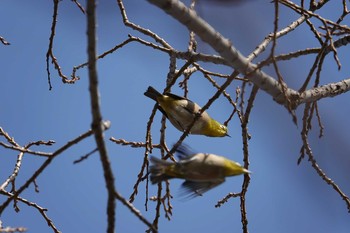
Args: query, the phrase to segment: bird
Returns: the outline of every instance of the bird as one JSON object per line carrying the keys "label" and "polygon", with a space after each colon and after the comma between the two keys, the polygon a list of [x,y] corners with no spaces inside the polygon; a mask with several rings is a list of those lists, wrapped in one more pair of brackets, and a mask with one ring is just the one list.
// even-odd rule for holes
{"label": "bird", "polygon": [[207,191],[221,184],[225,181],[225,177],[241,175],[250,173],[250,171],[240,165],[240,164],[225,157],[209,153],[194,153],[190,147],[183,143],[176,150],[180,161],[174,162],[163,160],[153,156],[150,157],[151,166],[150,167],[150,180],[153,185],[170,179],[177,178],[185,180],[182,185],[183,194],[192,197],[202,196]]}
{"label": "bird", "polygon": [[[175,128],[182,132],[184,132],[191,124],[196,116],[199,112],[201,108],[199,105],[188,99],[171,93],[160,94],[157,90],[150,86],[144,94],[146,96],[157,102],[157,107],[169,120],[173,124]],[[204,111],[194,124],[189,133],[199,135],[204,135],[210,137],[222,137],[229,136],[228,131],[226,126],[222,124],[210,117],[208,113]]]}

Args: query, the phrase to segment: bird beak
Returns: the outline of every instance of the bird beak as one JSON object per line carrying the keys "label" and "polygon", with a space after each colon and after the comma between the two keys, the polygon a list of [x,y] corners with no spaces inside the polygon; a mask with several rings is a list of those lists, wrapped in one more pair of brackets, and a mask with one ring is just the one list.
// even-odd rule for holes
{"label": "bird beak", "polygon": [[230,135],[226,133],[225,137],[226,136],[231,138],[231,136]]}

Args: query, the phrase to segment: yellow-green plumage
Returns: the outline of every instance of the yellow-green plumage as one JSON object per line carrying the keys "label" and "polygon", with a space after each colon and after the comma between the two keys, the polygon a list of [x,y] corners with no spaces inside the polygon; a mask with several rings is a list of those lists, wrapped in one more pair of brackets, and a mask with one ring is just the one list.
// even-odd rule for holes
{"label": "yellow-green plumage", "polygon": [[[157,91],[152,87],[150,85],[144,95],[156,101],[158,105],[158,109],[162,112],[177,129],[183,132],[188,128],[201,108],[199,105],[183,97],[178,96],[171,93],[162,94]],[[227,127],[221,124],[217,121],[211,118],[205,110],[201,115],[199,119],[194,124],[190,131],[191,134],[196,134],[208,136],[213,137],[220,137],[229,136],[227,132]]]}
{"label": "yellow-green plumage", "polygon": [[201,195],[205,192],[217,186],[225,181],[225,177],[239,175],[250,172],[238,163],[221,156],[213,154],[197,153],[193,153],[189,151],[188,147],[182,145],[176,150],[180,155],[180,159],[177,163],[161,160],[151,156],[150,160],[152,164],[150,168],[151,177],[151,181],[153,184],[173,178],[177,178],[184,179],[183,187],[186,191],[195,195]]}

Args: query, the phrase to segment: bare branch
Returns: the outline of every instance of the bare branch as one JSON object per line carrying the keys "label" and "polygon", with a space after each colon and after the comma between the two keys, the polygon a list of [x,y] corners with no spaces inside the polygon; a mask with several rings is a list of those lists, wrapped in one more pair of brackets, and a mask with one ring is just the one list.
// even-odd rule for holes
{"label": "bare branch", "polygon": [[77,160],[73,161],[73,164],[76,164],[81,162],[87,159],[93,154],[97,151],[99,150],[96,148],[95,149],[83,156],[82,156]]}
{"label": "bare branch", "polygon": [[124,198],[117,192],[115,192],[115,197],[120,201],[132,212],[143,222],[153,231],[151,232],[158,232],[156,228],[146,219],[143,217],[139,210],[138,210],[129,202]]}
{"label": "bare branch", "polygon": [[241,193],[228,193],[225,197],[218,201],[216,205],[215,206],[216,208],[221,207],[224,203],[228,202],[229,199],[232,198],[241,196]]}
{"label": "bare branch", "polygon": [[[8,145],[4,143],[0,142],[0,145],[5,146],[3,147],[21,151],[18,155],[15,167],[12,173],[6,181],[0,186],[0,190],[4,190],[11,182],[14,186],[15,177],[16,178],[19,172],[22,163],[22,159],[25,152],[31,152],[35,154],[42,155],[44,154],[41,152],[33,152],[28,150],[31,146],[36,145],[51,145],[55,142],[54,141],[50,141],[46,142],[42,141],[38,141],[29,143],[26,146],[22,147],[15,141],[13,137],[10,137],[8,133],[6,132],[0,127],[0,135],[4,136],[7,140],[12,146]],[[51,156],[53,154],[46,153],[46,155],[50,155]]]}
{"label": "bare branch", "polygon": [[[139,148],[146,147],[147,145],[146,143],[142,142],[133,142],[127,141],[123,139],[116,139],[113,137],[111,137],[110,140],[111,141],[124,146],[130,146],[134,148]],[[162,145],[160,144],[152,144],[152,148],[156,148],[161,149],[162,147]]]}
{"label": "bare branch", "polygon": [[[251,63],[234,47],[230,41],[225,38],[202,19],[192,10],[187,8],[184,4],[179,1],[169,0],[164,1],[156,0],[148,0],[152,3],[156,5],[172,16],[184,25],[190,30],[195,32],[201,39],[211,45],[232,67],[236,69],[261,89],[268,93],[279,103],[288,106],[288,102],[285,96],[289,97],[292,102],[292,108],[293,108],[306,101],[305,97],[308,92],[318,92],[317,88],[314,90],[312,89],[307,92],[301,97],[298,92],[282,85],[275,79],[256,68],[257,66]],[[342,92],[332,92],[332,96],[348,91],[348,88],[342,88]],[[300,20],[295,22],[295,25],[298,25],[306,19],[302,17]],[[326,20],[321,17],[322,20],[332,25],[337,24],[327,20]],[[315,16],[312,12],[306,12],[310,15]],[[347,30],[347,27],[342,27],[342,29]],[[298,101],[299,97],[302,100]],[[288,2],[287,0],[282,2]],[[295,26],[291,27],[295,29]]]}
{"label": "bare branch", "polygon": [[299,104],[304,103],[308,103],[312,102],[328,97],[333,97],[349,91],[350,89],[350,79],[346,79],[341,81],[340,82],[332,83],[311,89],[303,92],[300,96]]}
{"label": "bare branch", "polygon": [[[105,56],[114,52],[120,48],[121,48],[132,41],[133,41],[136,39],[128,37],[130,38],[121,43],[117,45],[113,48],[103,53],[97,57],[97,59],[101,59],[105,57]],[[77,66],[74,66],[73,69],[71,76],[74,79],[80,79],[78,78],[80,77],[76,76],[76,72],[80,69],[84,67],[88,66],[88,61]]]}
{"label": "bare branch", "polygon": [[303,154],[305,151],[308,156],[312,166],[320,177],[338,193],[345,202],[347,206],[348,211],[350,214],[350,199],[339,187],[332,179],[327,176],[325,172],[321,169],[317,163],[310,146],[308,140],[308,133],[309,131],[307,122],[307,118],[310,105],[311,104],[307,103],[304,110],[303,125],[303,129],[301,133],[303,143],[303,147],[302,152]]}
{"label": "bare branch", "polygon": [[4,38],[0,36],[0,42],[5,45],[10,45],[10,43]]}
{"label": "bare branch", "polygon": [[314,13],[311,11],[305,9],[292,2],[288,0],[277,0],[281,3],[287,6],[291,9],[296,11],[296,12],[300,14],[305,15],[309,18],[312,17],[314,17],[325,23],[343,30],[350,32],[350,27],[343,25],[339,25],[339,23],[334,22],[330,20],[324,18],[319,15]]}
{"label": "bare branch", "polygon": [[[38,210],[43,217],[46,221],[49,227],[51,227],[55,233],[60,233],[60,232],[54,224],[53,222],[46,214],[47,209],[44,208],[40,206],[33,202],[31,202],[23,198],[18,196],[16,199],[24,203],[29,206],[33,207]],[[0,189],[0,193],[4,194],[10,197],[14,195],[13,194],[6,191]],[[0,231],[1,233],[1,229]]]}
{"label": "bare branch", "polygon": [[70,0],[74,2],[81,11],[84,15],[86,13],[85,10],[81,4],[76,0]]}
{"label": "bare branch", "polygon": [[0,228],[0,232],[10,233],[21,232],[26,232],[27,230],[27,228],[23,227],[7,227],[5,228]]}
{"label": "bare branch", "polygon": [[49,44],[48,49],[46,55],[46,69],[48,77],[49,90],[53,89],[52,88],[51,79],[50,66],[49,62],[51,58],[51,61],[54,65],[55,69],[58,71],[58,75],[61,77],[63,82],[71,84],[78,80],[79,79],[72,78],[74,79],[69,79],[64,75],[58,62],[56,57],[54,56],[53,49],[53,45],[55,34],[57,21],[58,11],[58,5],[60,1],[58,0],[53,0],[54,4],[53,18],[51,28],[51,34],[49,40]]}
{"label": "bare branch", "polygon": [[92,121],[92,128],[99,153],[104,173],[104,176],[108,194],[107,209],[107,216],[108,220],[107,233],[114,233],[115,229],[115,207],[116,205],[114,196],[116,191],[114,181],[115,183],[113,172],[109,160],[107,149],[105,143],[103,132],[104,128],[100,108],[99,97],[98,80],[96,58],[96,14],[95,10],[96,6],[95,0],[87,0],[87,30],[88,46],[87,50],[88,56],[89,84],[89,88],[91,101]]}
{"label": "bare branch", "polygon": [[[2,213],[12,200],[16,199],[24,190],[28,188],[31,183],[46,169],[56,157],[72,146],[78,143],[84,139],[92,135],[94,131],[91,130],[87,131],[87,132],[72,140],[67,142],[66,144],[54,152],[52,156],[46,159],[45,161],[21,187],[16,191],[15,191],[14,195],[7,199],[0,207],[0,215]],[[108,129],[109,128],[109,124],[105,124],[104,123],[105,127],[104,129]]]}
{"label": "bare branch", "polygon": [[17,160],[15,166],[15,167],[12,173],[9,177],[0,187],[0,191],[5,189],[8,185],[9,184],[14,181],[18,174],[22,163],[22,160],[24,153],[22,152],[21,151],[17,157]]}
{"label": "bare branch", "polygon": [[164,47],[169,49],[173,49],[172,48],[164,39],[160,37],[155,33],[148,29],[143,28],[129,21],[127,16],[126,13],[124,5],[122,1],[123,0],[117,0],[118,5],[122,16],[123,17],[123,21],[125,25],[126,26],[138,31],[145,35],[147,35],[154,39],[155,41],[159,43]]}
{"label": "bare branch", "polygon": [[194,11],[187,8],[182,2],[173,0],[149,0],[151,3],[156,5],[175,18],[190,30],[195,32],[202,40],[206,42],[222,56],[230,65],[232,67],[244,75],[252,82],[260,88],[268,93],[279,103],[288,106],[288,103],[286,102],[285,95],[290,96],[294,99],[298,97],[298,93],[292,89],[286,88],[284,95],[283,90],[283,86],[276,80],[259,69],[240,53],[229,40],[224,37],[212,27],[197,15]]}
{"label": "bare branch", "polygon": [[52,156],[52,153],[43,152],[39,151],[34,151],[27,149],[26,149],[22,147],[13,146],[6,144],[2,142],[0,142],[0,145],[4,147],[5,148],[6,148],[18,151],[25,153],[41,156],[46,157]]}

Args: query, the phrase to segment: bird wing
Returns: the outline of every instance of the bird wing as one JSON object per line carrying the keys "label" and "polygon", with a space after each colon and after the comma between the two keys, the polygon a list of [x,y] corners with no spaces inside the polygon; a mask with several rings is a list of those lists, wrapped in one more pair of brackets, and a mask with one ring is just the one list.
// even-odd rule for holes
{"label": "bird wing", "polygon": [[187,145],[188,144],[183,143],[179,145],[176,150],[178,158],[181,160],[185,160],[190,159],[194,154],[195,156],[195,153],[192,148]]}
{"label": "bird wing", "polygon": [[184,97],[179,96],[171,93],[166,93],[164,94],[176,100],[189,100]]}
{"label": "bird wing", "polygon": [[157,108],[157,109],[163,113],[165,117],[169,119],[168,115],[167,114],[161,106],[157,103],[156,102]]}
{"label": "bird wing", "polygon": [[205,181],[201,182],[195,181],[186,180],[182,185],[181,187],[183,191],[181,194],[183,196],[187,196],[191,198],[198,197],[196,196],[201,196],[206,192],[215,187],[221,184],[226,180],[224,179],[216,179],[218,180],[209,181]]}
{"label": "bird wing", "polygon": [[197,105],[192,101],[184,97],[179,96],[171,93],[167,93],[164,95],[166,95],[176,100],[186,100],[185,104],[182,105],[183,109],[187,111],[189,113],[194,115],[198,111],[200,107],[199,106],[195,106]]}
{"label": "bird wing", "polygon": [[[191,101],[183,97],[171,93],[167,93],[164,95],[168,96],[176,101],[177,108],[178,114],[187,116],[189,114],[188,118],[189,117],[195,116],[194,115],[195,104]],[[173,123],[175,127],[179,129],[181,131],[183,131],[187,129],[186,124],[180,120],[176,116],[171,115],[171,112],[168,114],[158,102],[157,108]]]}

